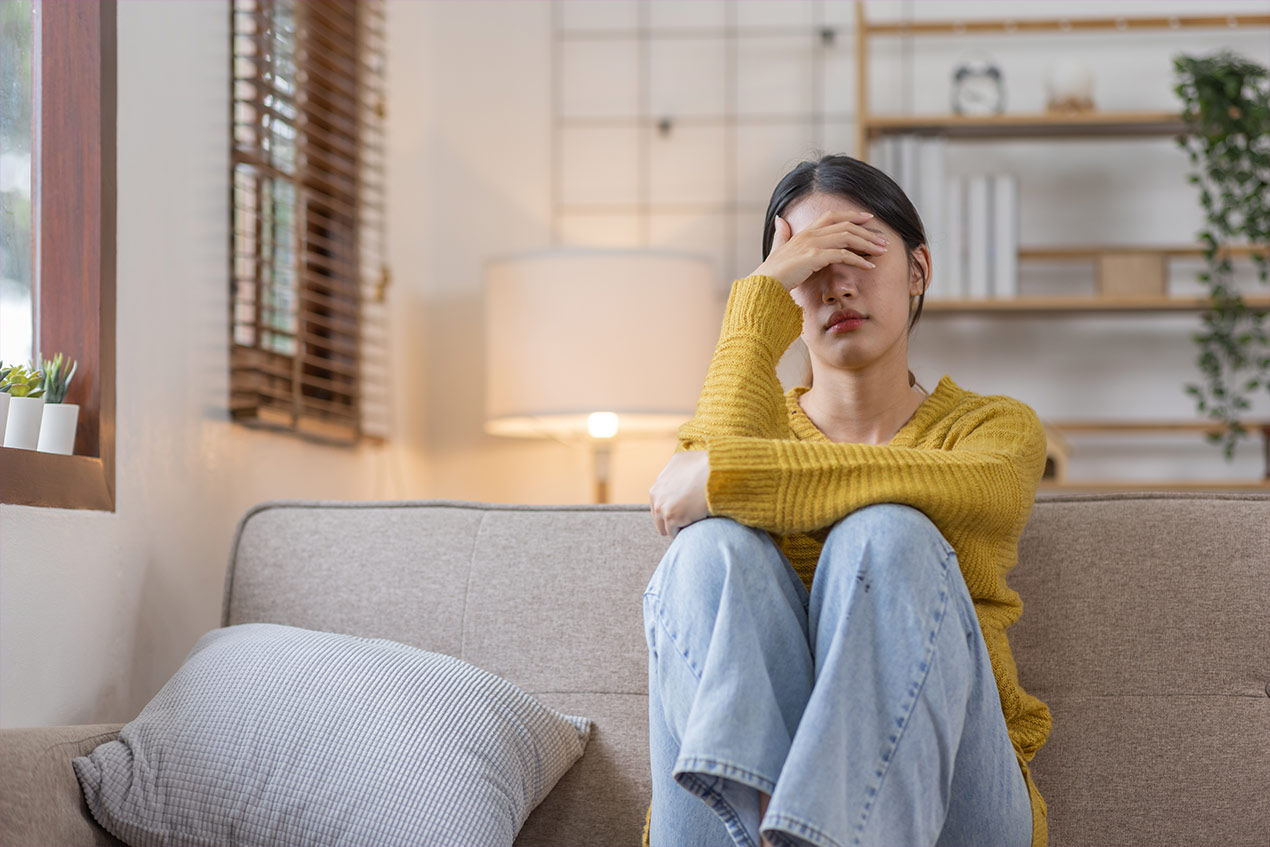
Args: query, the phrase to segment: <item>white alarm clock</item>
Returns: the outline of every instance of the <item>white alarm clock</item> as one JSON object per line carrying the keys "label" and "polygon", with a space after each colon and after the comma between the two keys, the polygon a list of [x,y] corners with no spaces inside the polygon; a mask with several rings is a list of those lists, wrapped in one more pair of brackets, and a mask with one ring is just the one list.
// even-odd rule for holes
{"label": "white alarm clock", "polygon": [[1003,112],[1005,105],[1004,86],[1001,69],[989,58],[975,58],[962,61],[954,71],[952,81],[951,101],[953,112],[960,115],[977,116],[995,115]]}

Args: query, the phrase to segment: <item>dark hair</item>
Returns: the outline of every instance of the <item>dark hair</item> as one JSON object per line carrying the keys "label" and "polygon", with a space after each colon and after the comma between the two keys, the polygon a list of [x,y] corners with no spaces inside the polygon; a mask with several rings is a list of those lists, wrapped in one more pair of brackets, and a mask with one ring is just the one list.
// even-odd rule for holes
{"label": "dark hair", "polygon": [[[764,221],[762,255],[764,261],[770,253],[774,239],[775,219],[793,202],[813,193],[831,194],[851,200],[896,231],[903,239],[908,271],[911,275],[915,262],[912,251],[927,242],[924,227],[917,211],[903,190],[884,172],[860,160],[844,155],[826,155],[817,160],[800,162],[780,180],[771,197]],[[917,307],[910,319],[908,331],[911,335],[922,313],[925,290],[930,281],[923,272],[923,291],[918,296]],[[910,370],[910,385],[917,384]]]}

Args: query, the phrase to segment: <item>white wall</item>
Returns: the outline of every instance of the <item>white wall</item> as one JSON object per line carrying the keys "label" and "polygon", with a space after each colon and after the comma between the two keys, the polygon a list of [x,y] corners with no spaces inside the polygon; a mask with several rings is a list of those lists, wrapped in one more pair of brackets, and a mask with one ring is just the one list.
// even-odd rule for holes
{"label": "white wall", "polygon": [[[423,489],[432,497],[504,502],[557,503],[590,502],[590,454],[556,444],[495,438],[483,433],[483,333],[481,319],[484,262],[496,256],[548,246],[550,237],[550,8],[547,2],[406,2],[391,0],[388,7],[389,45],[390,205],[390,233],[398,297],[418,319],[415,354],[401,365],[411,370],[411,433],[423,439],[428,477]],[[613,462],[613,500],[645,503],[650,479],[673,448],[673,439],[616,446]]]}
{"label": "white wall", "polygon": [[129,720],[169,677],[201,634],[218,625],[226,559],[235,522],[247,507],[261,500],[294,497],[353,499],[419,496],[406,479],[424,479],[406,440],[389,451],[327,447],[230,424],[227,415],[227,316],[229,17],[226,2],[124,2],[118,4],[117,511],[108,513],[4,505],[0,510],[0,720],[3,727]]}

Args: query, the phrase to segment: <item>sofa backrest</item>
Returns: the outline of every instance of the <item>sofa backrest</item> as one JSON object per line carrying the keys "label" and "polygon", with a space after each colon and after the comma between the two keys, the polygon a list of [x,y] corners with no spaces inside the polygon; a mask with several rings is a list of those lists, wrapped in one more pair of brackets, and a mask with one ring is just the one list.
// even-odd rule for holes
{"label": "sofa backrest", "polygon": [[[1010,635],[1024,688],[1050,704],[1054,732],[1033,763],[1036,780],[1049,805],[1051,844],[1250,844],[1270,830],[1264,787],[1270,783],[1270,590],[1270,495],[1042,495],[1020,542],[1020,563],[1009,579],[1026,606]],[[669,542],[655,533],[646,506],[511,506],[443,501],[358,502],[276,501],[258,505],[243,516],[234,538],[226,580],[223,625],[262,621],[390,639],[459,657],[510,680],[551,707],[595,721],[586,753],[526,822],[516,845],[638,844],[649,797],[646,647],[643,638],[641,595]]]}

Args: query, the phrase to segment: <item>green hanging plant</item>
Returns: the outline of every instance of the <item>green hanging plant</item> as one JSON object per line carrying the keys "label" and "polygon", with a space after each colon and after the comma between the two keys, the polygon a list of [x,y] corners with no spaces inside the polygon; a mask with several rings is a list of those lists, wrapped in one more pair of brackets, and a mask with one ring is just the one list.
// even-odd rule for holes
{"label": "green hanging plant", "polygon": [[[1188,181],[1198,186],[1207,224],[1200,233],[1207,269],[1198,278],[1209,286],[1209,309],[1202,315],[1203,331],[1192,335],[1200,350],[1197,362],[1205,383],[1187,385],[1184,390],[1196,399],[1198,411],[1223,424],[1223,430],[1208,434],[1208,440],[1223,445],[1225,458],[1232,459],[1238,440],[1247,434],[1238,417],[1252,406],[1248,397],[1262,387],[1270,391],[1270,341],[1267,336],[1265,312],[1250,309],[1232,282],[1233,269],[1228,255],[1218,258],[1220,248],[1235,242],[1263,245],[1270,241],[1270,89],[1268,69],[1226,50],[1207,57],[1177,55],[1173,60],[1178,82],[1174,90],[1182,99],[1187,132],[1176,139],[1198,171],[1188,176]],[[1270,280],[1266,252],[1251,253],[1261,283]]]}

